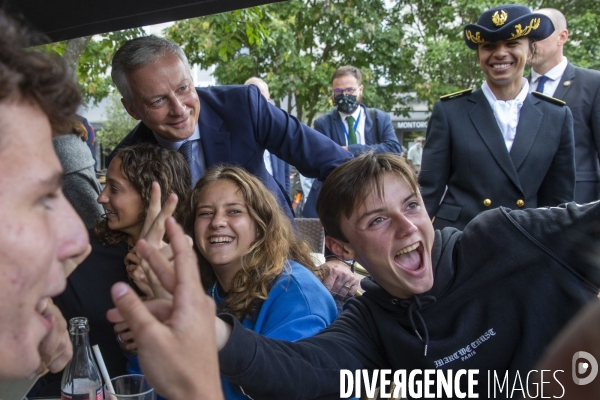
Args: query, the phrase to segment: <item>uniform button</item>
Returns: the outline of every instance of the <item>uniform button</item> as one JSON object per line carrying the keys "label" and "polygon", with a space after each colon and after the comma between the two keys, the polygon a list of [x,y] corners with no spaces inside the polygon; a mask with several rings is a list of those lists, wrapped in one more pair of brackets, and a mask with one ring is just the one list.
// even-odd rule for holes
{"label": "uniform button", "polygon": [[524,200],[520,199],[516,201],[516,205],[521,208],[524,207],[525,203]]}
{"label": "uniform button", "polygon": [[483,203],[485,207],[489,207],[491,205],[492,201],[489,199],[485,199],[483,202]]}

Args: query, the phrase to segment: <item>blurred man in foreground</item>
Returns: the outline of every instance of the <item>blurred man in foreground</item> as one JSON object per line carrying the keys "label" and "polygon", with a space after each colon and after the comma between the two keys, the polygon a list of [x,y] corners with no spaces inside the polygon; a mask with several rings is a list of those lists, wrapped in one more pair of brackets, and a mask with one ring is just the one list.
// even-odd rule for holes
{"label": "blurred man in foreground", "polygon": [[[63,291],[66,283],[65,276],[90,248],[84,224],[62,193],[63,170],[51,143],[52,134],[65,133],[65,122],[74,115],[80,100],[77,85],[62,64],[54,62],[42,53],[26,50],[26,34],[0,10],[0,219],[3,225],[0,241],[0,382],[35,376],[49,370],[60,371],[71,357],[72,349],[64,318],[49,299]],[[138,344],[142,367],[157,392],[173,400],[194,399],[222,399],[219,384],[214,324],[198,323],[215,316],[214,303],[201,289],[195,256],[181,230],[170,220],[167,224],[167,232],[172,244],[176,269],[175,282],[163,283],[175,295],[172,304],[155,304],[154,310],[165,323],[160,322],[148,312],[127,284],[116,284],[112,293],[118,308],[129,324]],[[143,254],[155,262],[142,243],[140,247]],[[202,342],[201,349],[195,346]]]}
{"label": "blurred man in foreground", "polygon": [[51,142],[52,132],[61,132],[66,119],[74,114],[80,98],[77,86],[65,70],[40,53],[23,50],[24,40],[18,29],[4,14],[0,14],[0,217],[3,225],[0,248],[0,380],[8,380],[31,376],[49,369],[55,371],[62,369],[71,356],[72,350],[64,319],[50,299],[65,289],[65,268],[69,260],[87,251],[88,240],[84,225],[62,193],[63,172]]}

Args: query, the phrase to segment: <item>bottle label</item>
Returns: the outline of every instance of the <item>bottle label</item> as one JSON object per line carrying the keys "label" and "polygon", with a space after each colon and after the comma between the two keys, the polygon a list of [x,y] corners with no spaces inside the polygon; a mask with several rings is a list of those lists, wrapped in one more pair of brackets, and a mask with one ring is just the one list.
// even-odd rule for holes
{"label": "bottle label", "polygon": [[66,393],[63,391],[61,391],[61,400],[104,400],[104,397],[102,387],[97,390],[96,389],[96,393],[95,397],[90,397],[90,393],[82,394],[74,394]]}

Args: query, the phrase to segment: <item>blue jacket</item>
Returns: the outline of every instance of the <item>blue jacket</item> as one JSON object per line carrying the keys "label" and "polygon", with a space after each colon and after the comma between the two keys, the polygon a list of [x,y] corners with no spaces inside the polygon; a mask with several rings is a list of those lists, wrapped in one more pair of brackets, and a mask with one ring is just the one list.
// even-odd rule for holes
{"label": "blue jacket", "polygon": [[558,87],[552,97],[564,100],[571,111],[573,116],[574,142],[575,146],[576,181],[574,201],[581,204],[600,199],[600,71],[581,68],[569,63],[562,76]]}
{"label": "blue jacket", "polygon": [[[242,322],[244,327],[267,337],[280,340],[293,341],[313,336],[333,322],[338,317],[337,308],[331,295],[324,286],[311,271],[295,261],[291,261],[274,283],[256,318],[252,320],[245,318]],[[247,399],[240,389],[229,382],[226,378],[222,376],[222,387],[226,400]],[[217,304],[222,300],[215,291],[215,300]]]}
{"label": "blue jacket", "polygon": [[[360,105],[362,112],[365,117],[365,126],[364,128],[365,144],[354,144],[348,146],[348,149],[355,157],[366,151],[374,150],[378,153],[392,152],[398,154],[402,154],[402,149],[395,134],[389,115],[381,110],[374,109],[377,121],[377,137],[375,137],[374,122],[370,117],[366,106]],[[341,146],[345,146],[347,142],[344,129],[344,124],[339,114],[338,110],[334,108],[329,112],[321,116],[314,121],[314,128]],[[321,182],[314,181],[310,193],[306,195],[307,199],[302,212],[302,216],[306,218],[318,218],[316,211],[316,201],[321,188]]]}
{"label": "blue jacket", "polygon": [[290,169],[289,164],[272,154],[270,154],[271,165],[273,170],[273,176],[275,180],[285,192],[289,197],[290,195],[291,186],[290,181]]}
{"label": "blue jacket", "polygon": [[[395,134],[389,115],[381,110],[374,109],[377,122],[377,138],[375,134],[374,122],[370,117],[366,106],[360,105],[362,109],[362,114],[365,118],[364,134],[365,138],[365,145],[357,144],[349,145],[348,150],[355,156],[367,151],[374,150],[378,153],[392,152],[402,154],[402,149]],[[345,146],[347,142],[344,129],[344,124],[340,117],[338,110],[334,108],[329,112],[321,116],[314,121],[314,128],[341,146]]]}
{"label": "blue jacket", "polygon": [[[259,178],[276,197],[283,210],[293,219],[288,194],[284,192],[267,170],[264,164],[263,155],[265,149],[287,163],[295,166],[302,175],[325,180],[331,170],[352,158],[351,154],[327,138],[300,122],[299,120],[267,102],[255,85],[232,85],[203,88],[196,88],[200,100],[199,127],[202,147],[207,168],[217,164],[232,164],[242,167]],[[108,165],[119,148],[141,142],[156,143],[153,132],[141,122],[125,137],[106,160]]]}

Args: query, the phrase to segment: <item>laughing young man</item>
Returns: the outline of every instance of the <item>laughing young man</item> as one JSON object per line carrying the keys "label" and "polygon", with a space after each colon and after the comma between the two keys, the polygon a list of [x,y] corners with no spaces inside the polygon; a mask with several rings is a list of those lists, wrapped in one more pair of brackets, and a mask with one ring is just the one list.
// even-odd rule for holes
{"label": "laughing young man", "polygon": [[[253,398],[281,398],[283,392],[288,399],[340,398],[340,370],[367,370],[370,377],[374,370],[387,369],[394,371],[434,370],[455,376],[460,371],[478,370],[471,390],[485,399],[495,376],[510,383],[501,390],[496,386],[496,398],[520,397],[524,393],[512,390],[514,382],[525,390],[527,375],[552,339],[583,306],[597,296],[600,283],[599,270],[580,249],[597,247],[600,237],[588,234],[592,226],[600,220],[600,202],[581,206],[572,203],[555,208],[516,210],[498,208],[477,216],[462,232],[452,228],[434,231],[426,211],[414,174],[408,165],[396,155],[367,153],[335,169],[324,184],[317,206],[319,215],[328,234],[327,245],[339,258],[356,260],[368,270],[371,277],[363,281],[364,295],[349,301],[345,310],[332,325],[314,337],[294,343],[284,343],[265,338],[246,330],[230,315],[221,315],[219,340],[221,372]],[[466,373],[450,393],[442,392],[441,396],[452,397],[469,391]],[[556,379],[571,379],[566,374]],[[347,199],[340,205],[338,198]]]}

